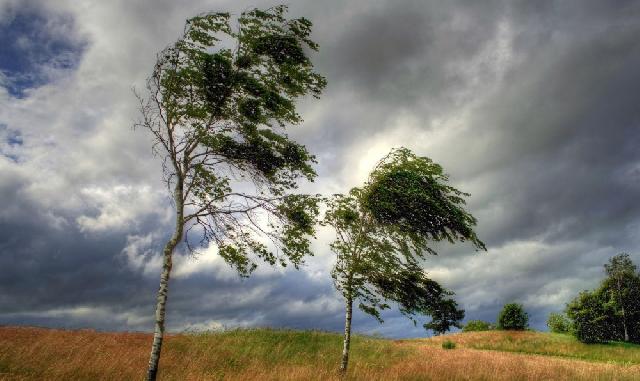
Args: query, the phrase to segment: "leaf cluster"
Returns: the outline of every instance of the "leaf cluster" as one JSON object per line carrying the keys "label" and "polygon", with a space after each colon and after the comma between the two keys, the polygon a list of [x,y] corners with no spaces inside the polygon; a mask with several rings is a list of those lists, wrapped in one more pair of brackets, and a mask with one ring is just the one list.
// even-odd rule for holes
{"label": "leaf cluster", "polygon": [[465,199],[469,194],[460,191],[448,184],[448,177],[443,171],[442,167],[426,157],[418,157],[407,148],[400,148],[391,151],[376,167],[370,175],[366,189],[362,196],[362,206],[377,223],[391,227],[406,238],[416,250],[424,250],[436,254],[428,246],[428,242],[446,240],[452,243],[456,241],[469,241],[479,249],[485,249],[484,243],[479,240],[473,228],[477,221],[473,216],[464,209]]}
{"label": "leaf cluster", "polygon": [[551,332],[556,333],[568,333],[572,331],[572,325],[570,320],[564,314],[558,313],[550,313],[546,323]]}
{"label": "leaf cluster", "polygon": [[242,275],[248,275],[256,266],[249,257],[252,253],[266,262],[298,265],[304,256],[310,254],[309,239],[314,233],[313,224],[318,214],[317,197],[288,195],[297,188],[297,179],[313,180],[316,175],[313,166],[315,159],[304,146],[290,139],[284,129],[302,121],[296,110],[296,99],[308,94],[318,98],[326,83],[325,78],[315,72],[308,54],[319,47],[310,38],[312,23],[304,18],[287,19],[287,6],[277,6],[266,10],[253,9],[242,13],[234,20],[229,13],[205,13],[187,20],[182,38],[159,53],[153,73],[148,82],[148,97],[139,96],[143,118],[138,125],[150,129],[155,139],[154,151],[164,157],[164,168],[167,185],[175,188],[177,206],[184,205],[185,213],[181,223],[187,225],[187,246],[192,249],[189,236],[200,235],[200,247],[213,243],[219,248],[220,255]]}

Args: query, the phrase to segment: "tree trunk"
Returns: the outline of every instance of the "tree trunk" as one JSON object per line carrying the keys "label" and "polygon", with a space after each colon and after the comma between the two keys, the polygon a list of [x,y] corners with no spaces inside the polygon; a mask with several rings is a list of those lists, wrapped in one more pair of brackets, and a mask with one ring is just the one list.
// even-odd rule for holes
{"label": "tree trunk", "polygon": [[346,310],[345,323],[344,336],[342,358],[340,368],[340,372],[342,375],[346,375],[348,363],[351,334],[351,330],[352,310],[353,300],[351,294],[348,294],[346,301]]}
{"label": "tree trunk", "polygon": [[618,297],[621,308],[622,315],[622,319],[624,331],[624,341],[627,342],[629,341],[629,337],[627,328],[625,311],[621,293],[622,285],[621,287],[620,277],[617,277],[618,290]]}
{"label": "tree trunk", "polygon": [[183,235],[184,222],[183,217],[184,217],[183,188],[183,182],[179,178],[174,191],[174,200],[176,204],[176,225],[174,233],[172,237],[167,243],[163,251],[163,264],[159,288],[157,296],[157,302],[155,316],[155,328],[148,369],[147,377],[147,381],[154,381],[156,380],[165,326],[165,313],[168,291],[168,286],[172,264],[172,258],[173,252],[181,239]]}
{"label": "tree trunk", "polygon": [[624,306],[622,306],[623,327],[624,329],[624,341],[627,342],[629,341],[629,337],[627,328],[625,311],[624,308]]}

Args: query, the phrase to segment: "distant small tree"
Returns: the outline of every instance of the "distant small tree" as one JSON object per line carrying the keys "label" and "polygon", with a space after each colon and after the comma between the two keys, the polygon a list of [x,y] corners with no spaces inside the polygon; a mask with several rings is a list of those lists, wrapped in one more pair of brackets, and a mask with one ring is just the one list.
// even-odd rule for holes
{"label": "distant small tree", "polygon": [[325,79],[314,71],[307,53],[318,48],[310,38],[311,22],[305,18],[287,19],[285,5],[264,10],[254,9],[242,12],[234,23],[229,13],[207,13],[188,19],[182,38],[158,54],[153,72],[147,83],[147,94],[139,97],[142,120],[136,125],[150,131],[154,139],[153,150],[163,158],[164,177],[176,210],[174,233],[165,246],[155,314],[155,329],[147,376],[148,381],[156,379],[165,323],[165,312],[174,251],[183,238],[191,250],[189,236],[197,236],[198,246],[214,245],[219,255],[242,276],[248,276],[255,268],[255,258],[271,264],[299,265],[305,256],[310,254],[309,239],[313,236],[318,209],[315,197],[291,194],[300,179],[312,180],[316,174],[312,167],[315,160],[305,147],[290,139],[284,131],[285,127],[301,123],[301,117],[296,111],[296,100],[307,94],[318,97],[325,85]]}
{"label": "distant small tree", "polygon": [[378,163],[363,188],[354,188],[346,195],[336,195],[328,200],[328,208],[323,223],[334,228],[337,239],[330,246],[337,255],[337,261],[332,273],[335,286],[344,295],[346,309],[343,353],[340,369],[342,373],[347,371],[351,332],[352,308],[354,301],[359,301],[358,308],[382,322],[380,311],[390,307],[389,302],[397,303],[402,313],[411,318],[415,315],[430,315],[434,319],[424,327],[441,333],[458,324],[464,313],[450,297],[452,293],[444,289],[436,282],[428,278],[419,264],[427,253],[435,254],[434,250],[427,245],[433,241],[469,241],[478,248],[484,249],[484,245],[477,237],[472,228],[477,221],[463,208],[465,194],[446,184],[447,178],[441,167],[427,158],[417,156],[407,149],[395,149]]}
{"label": "distant small tree", "polygon": [[549,328],[551,332],[558,333],[569,333],[571,329],[571,323],[569,319],[563,314],[553,312],[555,313],[550,313],[546,323]]}
{"label": "distant small tree", "polygon": [[431,316],[432,320],[428,323],[424,324],[423,327],[428,330],[432,330],[437,336],[445,333],[453,327],[458,328],[462,328],[461,322],[464,318],[465,314],[464,310],[458,308],[457,302],[452,299],[444,299],[434,307],[431,312]]}
{"label": "distant small tree", "polygon": [[471,320],[466,323],[462,329],[464,333],[465,332],[485,331],[494,330],[495,328],[494,324],[485,321],[479,320]]}
{"label": "distant small tree", "polygon": [[525,330],[528,326],[528,315],[525,311],[522,305],[517,303],[509,303],[505,304],[498,316],[497,323],[498,321],[498,329],[505,330]]}

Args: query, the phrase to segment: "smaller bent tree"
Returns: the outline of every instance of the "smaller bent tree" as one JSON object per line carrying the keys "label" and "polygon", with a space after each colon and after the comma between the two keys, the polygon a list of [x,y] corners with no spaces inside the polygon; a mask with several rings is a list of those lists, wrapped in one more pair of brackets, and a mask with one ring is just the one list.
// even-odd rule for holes
{"label": "smaller bent tree", "polygon": [[299,124],[302,118],[296,113],[295,100],[306,94],[318,97],[326,83],[323,77],[315,73],[307,52],[318,48],[310,38],[311,22],[305,18],[285,19],[286,6],[277,6],[266,10],[255,9],[241,13],[233,28],[230,13],[207,13],[188,20],[182,38],[158,54],[154,71],[147,84],[148,96],[139,96],[142,118],[138,125],[149,130],[155,139],[154,152],[163,156],[165,180],[172,193],[176,210],[174,234],[165,246],[155,317],[155,330],[147,377],[148,381],[156,379],[165,323],[165,311],[174,250],[184,238],[190,250],[189,232],[200,237],[199,246],[215,245],[220,256],[242,276],[248,276],[256,266],[252,256],[273,265],[290,263],[297,267],[310,252],[309,245],[318,212],[316,197],[290,194],[299,178],[313,179],[316,175],[312,167],[315,160],[305,147],[289,139],[284,132],[285,126]]}
{"label": "smaller bent tree", "polygon": [[391,307],[388,303],[396,303],[402,313],[415,322],[415,315],[431,315],[433,320],[423,326],[437,333],[444,333],[452,326],[458,327],[464,313],[451,297],[452,293],[427,277],[420,265],[426,254],[437,254],[428,244],[434,241],[468,241],[480,249],[486,249],[472,229],[477,220],[463,209],[465,194],[446,184],[448,180],[441,167],[425,157],[418,157],[406,148],[394,149],[378,163],[364,187],[354,188],[346,195],[335,195],[328,200],[328,208],[322,224],[332,227],[336,233],[336,240],[331,243],[331,248],[337,255],[337,260],[332,272],[335,286],[343,294],[346,309],[343,351],[340,370],[344,375],[348,366],[353,306],[355,300],[361,310],[382,322],[380,311]]}

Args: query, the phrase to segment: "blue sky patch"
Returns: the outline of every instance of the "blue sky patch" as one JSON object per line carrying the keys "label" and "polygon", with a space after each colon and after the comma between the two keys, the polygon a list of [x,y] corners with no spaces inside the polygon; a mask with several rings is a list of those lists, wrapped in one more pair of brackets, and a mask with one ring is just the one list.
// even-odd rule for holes
{"label": "blue sky patch", "polygon": [[29,7],[8,12],[8,19],[0,20],[0,84],[6,88],[10,95],[19,98],[24,98],[26,90],[44,85],[53,79],[54,74],[66,70],[72,70],[77,66],[85,46],[85,42],[78,38],[75,30],[73,18],[69,15],[63,14],[52,14],[32,7]]}
{"label": "blue sky patch", "polygon": [[4,156],[14,162],[19,162],[18,150],[24,143],[22,135],[20,131],[9,128],[4,124],[0,124],[0,155]]}

